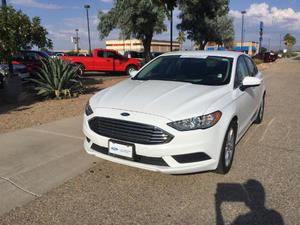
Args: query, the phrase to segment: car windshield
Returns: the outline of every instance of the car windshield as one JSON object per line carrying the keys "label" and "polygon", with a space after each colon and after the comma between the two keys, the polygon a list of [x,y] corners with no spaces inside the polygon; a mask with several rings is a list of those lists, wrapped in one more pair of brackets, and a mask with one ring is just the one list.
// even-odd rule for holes
{"label": "car windshield", "polygon": [[195,84],[208,85],[224,85],[229,83],[232,67],[233,58],[222,57],[216,56],[195,56],[176,55],[172,56],[163,56],[156,59],[140,71],[133,79],[136,80],[157,80],[170,81],[187,82]]}

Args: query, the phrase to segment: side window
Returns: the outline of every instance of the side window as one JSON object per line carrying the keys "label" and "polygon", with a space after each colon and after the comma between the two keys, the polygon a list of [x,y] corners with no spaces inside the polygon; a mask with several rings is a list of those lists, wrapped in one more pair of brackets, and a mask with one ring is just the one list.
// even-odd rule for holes
{"label": "side window", "polygon": [[241,84],[244,78],[249,74],[245,60],[241,57],[239,57],[237,64],[235,79],[234,87],[236,88],[237,87]]}
{"label": "side window", "polygon": [[98,51],[97,53],[97,57],[99,57],[103,58],[104,56],[104,52],[102,51]]}
{"label": "side window", "polygon": [[32,52],[26,52],[25,55],[25,60],[30,61],[34,61],[38,60],[36,53]]}
{"label": "side window", "polygon": [[252,60],[248,57],[244,57],[245,60],[250,74],[248,75],[252,76],[256,76],[256,75],[258,71],[256,66]]}
{"label": "side window", "polygon": [[108,51],[106,52],[105,53],[105,57],[108,58],[116,58],[116,54],[117,53]]}

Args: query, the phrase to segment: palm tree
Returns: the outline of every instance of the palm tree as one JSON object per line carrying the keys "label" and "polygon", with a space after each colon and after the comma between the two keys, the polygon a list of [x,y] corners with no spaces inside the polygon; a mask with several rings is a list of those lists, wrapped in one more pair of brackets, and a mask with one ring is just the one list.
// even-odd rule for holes
{"label": "palm tree", "polygon": [[284,38],[284,42],[287,47],[287,48],[291,49],[296,43],[296,38],[289,33],[285,35]]}
{"label": "palm tree", "polygon": [[185,37],[185,33],[182,31],[180,31],[178,35],[177,40],[178,41],[180,45],[180,49],[182,50],[183,44],[185,42],[186,38]]}

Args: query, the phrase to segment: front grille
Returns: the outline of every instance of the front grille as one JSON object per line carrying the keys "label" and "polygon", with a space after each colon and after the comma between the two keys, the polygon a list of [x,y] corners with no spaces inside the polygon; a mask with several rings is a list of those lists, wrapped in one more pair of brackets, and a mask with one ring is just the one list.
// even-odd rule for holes
{"label": "front grille", "polygon": [[93,117],[89,122],[90,129],[96,133],[103,136],[110,138],[142,144],[148,144],[150,145],[167,143],[172,140],[173,136],[165,131],[157,127],[150,125],[139,123],[128,121],[115,119],[100,117]]}

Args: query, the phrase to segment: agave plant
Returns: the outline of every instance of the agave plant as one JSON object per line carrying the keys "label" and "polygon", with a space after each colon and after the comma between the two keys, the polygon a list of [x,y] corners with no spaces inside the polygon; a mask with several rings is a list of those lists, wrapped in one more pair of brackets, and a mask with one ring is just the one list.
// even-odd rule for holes
{"label": "agave plant", "polygon": [[62,60],[58,58],[50,58],[43,61],[41,69],[37,73],[36,79],[31,79],[36,85],[35,90],[37,91],[37,95],[47,98],[55,98],[59,99],[66,98],[70,98],[79,95],[83,89],[82,83],[78,80],[78,67],[73,65],[70,63]]}

